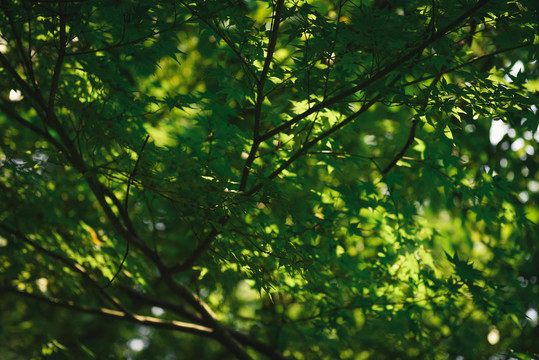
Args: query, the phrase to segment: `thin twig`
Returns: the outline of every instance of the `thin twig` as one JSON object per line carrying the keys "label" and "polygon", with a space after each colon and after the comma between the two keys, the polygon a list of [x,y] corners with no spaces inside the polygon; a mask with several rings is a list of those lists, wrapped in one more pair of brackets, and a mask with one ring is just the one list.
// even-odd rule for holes
{"label": "thin twig", "polygon": [[151,135],[147,135],[143,142],[143,143],[140,150],[139,155],[134,166],[133,170],[128,178],[127,185],[125,203],[124,207],[126,212],[128,212],[128,202],[130,186],[131,185],[136,174],[141,157],[145,147]]}
{"label": "thin twig", "polygon": [[65,4],[59,2],[59,43],[58,56],[53,73],[49,95],[47,109],[47,118],[50,122],[54,114],[55,99],[57,88],[58,90],[59,81],[65,55],[67,43],[66,30],[66,25]]}
{"label": "thin twig", "polygon": [[[186,2],[182,0],[178,0],[179,2],[201,21],[205,24],[212,30],[223,40],[245,67],[246,69],[256,82],[259,79],[254,71],[246,60],[231,41],[229,39],[222,35],[218,28],[211,24],[206,18],[210,15],[213,15],[217,12],[212,12],[208,14],[203,15],[201,14],[191,6],[186,3]],[[220,11],[224,9],[219,9]]]}
{"label": "thin twig", "polygon": [[122,42],[123,36],[117,43],[103,47],[103,48],[72,52],[67,52],[64,56],[76,56],[87,55],[96,53],[101,52],[107,52],[117,48],[119,48],[140,43],[150,38],[164,33],[175,29],[182,25],[187,23],[193,20],[194,16],[193,16],[177,24],[174,24],[167,28],[159,31],[154,31],[146,35],[130,41]]}
{"label": "thin twig", "polygon": [[[143,143],[138,157],[134,166],[134,168],[128,179],[127,184],[126,194],[124,208],[126,213],[128,213],[128,203],[130,186],[136,174],[141,157],[145,147],[148,141],[150,136],[147,135]],[[104,287],[106,288],[110,286],[118,276],[122,269],[128,256],[130,247],[130,236],[126,243],[126,249],[117,270],[113,276],[110,280]]]}

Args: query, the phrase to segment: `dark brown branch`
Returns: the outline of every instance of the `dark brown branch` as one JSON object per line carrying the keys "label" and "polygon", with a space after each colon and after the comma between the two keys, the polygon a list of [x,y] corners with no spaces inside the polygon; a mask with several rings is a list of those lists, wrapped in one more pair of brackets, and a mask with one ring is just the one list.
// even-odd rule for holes
{"label": "dark brown branch", "polygon": [[511,47],[497,50],[491,53],[480,56],[475,57],[466,62],[447,69],[443,70],[436,74],[423,77],[400,85],[401,87],[405,87],[417,84],[418,83],[435,78],[440,77],[445,74],[453,72],[477,62],[497,55],[526,47],[533,46],[533,42],[527,42]]}
{"label": "dark brown branch", "polygon": [[256,141],[259,135],[261,116],[261,112],[262,104],[265,98],[264,92],[264,88],[277,43],[278,33],[281,21],[282,12],[284,7],[284,0],[278,0],[275,10],[273,20],[273,25],[268,45],[267,52],[262,71],[257,82],[257,98],[255,106],[254,125],[254,140]]}
{"label": "dark brown branch", "polygon": [[128,211],[128,202],[130,186],[132,183],[135,177],[141,157],[145,147],[150,137],[151,136],[147,135],[142,144],[139,155],[135,163],[133,170],[130,175],[128,179],[127,184],[126,194],[124,208],[127,213]]}
{"label": "dark brown branch", "polygon": [[262,105],[265,98],[264,89],[265,84],[273,57],[276,46],[281,17],[284,6],[284,0],[278,0],[275,10],[273,20],[273,25],[270,38],[269,40],[267,52],[262,71],[256,84],[257,90],[254,116],[253,143],[243,168],[239,190],[244,191],[246,187],[251,167],[253,163],[260,144],[259,136],[262,113]]}
{"label": "dark brown branch", "polygon": [[132,299],[142,304],[159,307],[163,309],[171,311],[184,318],[194,323],[202,323],[202,317],[197,313],[193,312],[185,307],[179,304],[168,301],[161,298],[154,297],[149,295],[132,289],[127,287],[122,286],[121,289]]}
{"label": "dark brown branch", "polygon": [[[124,208],[126,213],[128,213],[128,203],[130,186],[136,174],[137,169],[143,152],[147,142],[150,139],[148,134],[145,139],[141,148],[140,153],[137,159],[133,170],[128,179],[126,192],[125,203]],[[121,271],[129,253],[130,243],[130,238],[128,238],[126,245],[126,249],[123,256],[122,260],[119,265],[117,270],[106,286],[105,284],[105,288],[110,286],[114,281],[117,277]]]}
{"label": "dark brown branch", "polygon": [[261,142],[257,137],[255,137],[249,153],[243,168],[240,182],[239,191],[244,192],[247,186],[247,181],[249,176],[250,170],[255,159],[258,151],[258,148]]}
{"label": "dark brown branch", "polygon": [[[381,171],[381,175],[384,176],[390,171],[405,154],[415,140],[415,136],[417,128],[419,123],[419,119],[417,118],[413,120],[411,128],[406,142],[403,146],[399,152],[385,168]],[[442,77],[437,77],[428,87],[435,87],[438,82]],[[427,107],[429,99],[428,97],[424,100],[424,104],[422,106],[422,111]]]}
{"label": "dark brown branch", "polygon": [[172,291],[179,297],[183,299],[191,306],[202,315],[204,322],[215,331],[216,338],[233,354],[240,360],[252,360],[251,356],[245,351],[242,347],[227,331],[224,325],[214,318],[215,316],[209,307],[197,295],[193,294],[189,288],[175,280],[170,273],[161,271],[162,276],[171,291]]}
{"label": "dark brown branch", "polygon": [[476,12],[490,0],[481,0],[471,8],[441,30],[434,34],[427,40],[374,75],[354,86],[329,99],[322,101],[314,106],[279,126],[269,131],[260,137],[261,142],[267,140],[275,135],[287,130],[292,126],[310,115],[336,103],[356,93],[365,89],[374,83],[382,79],[387,75],[394,71],[404,64],[421,54],[423,50],[436,41],[442,38],[456,26]]}
{"label": "dark brown branch", "polygon": [[[392,169],[405,154],[415,140],[415,136],[419,122],[419,119],[414,119],[412,125],[409,135],[406,142],[400,151],[384,169],[380,171],[383,177]],[[435,87],[440,80],[444,73],[446,69],[442,69],[442,71],[439,75],[435,77],[431,84],[429,86],[431,89]],[[423,111],[428,106],[429,100],[428,96],[424,101],[421,107]],[[465,43],[461,41],[459,49],[463,47]],[[468,35],[473,37],[473,34]],[[396,207],[396,202],[394,202],[394,203]],[[455,69],[459,67],[453,68]]]}
{"label": "dark brown branch", "polygon": [[[339,35],[339,28],[340,30],[339,24],[344,4],[346,3],[346,0],[339,0],[337,15],[336,17],[337,21],[335,28],[335,33],[334,38],[331,44],[331,49],[327,52],[329,55],[329,59],[331,60],[332,54],[334,53],[335,47],[337,43]],[[328,94],[327,94],[330,76],[331,71],[333,68],[333,66],[330,66],[331,61],[328,62],[324,83],[323,99],[326,99]],[[310,94],[307,100],[310,105]],[[309,80],[309,75],[307,75],[307,80]]]}
{"label": "dark brown branch", "polygon": [[[184,318],[188,319],[192,323],[204,325],[203,321],[199,314],[193,313],[181,305],[157,298],[127,288],[123,289],[128,293],[130,297],[137,301],[153,306],[157,306],[166,310],[169,310]],[[225,329],[239,342],[244,345],[249,346],[264,355],[272,359],[278,359],[285,360],[286,358],[273,347],[266,345],[255,338],[249,335],[228,327]]]}
{"label": "dark brown branch", "polygon": [[139,324],[157,328],[179,331],[208,337],[215,338],[213,330],[205,326],[172,320],[164,320],[153,317],[134,314],[128,314],[124,312],[105,308],[93,308],[85,306],[77,305],[71,301],[62,301],[58,299],[50,297],[46,297],[32,294],[9,287],[4,286],[0,288],[0,292],[6,292],[15,294],[52,305],[65,308],[76,311],[125,321],[138,323]]}
{"label": "dark brown branch", "polygon": [[34,87],[35,91],[40,91],[39,90],[35,77],[32,61],[32,51],[33,53],[32,44],[32,21],[31,12],[30,14],[31,6],[29,9],[26,5],[25,7],[28,18],[28,43],[27,47],[28,55],[27,53],[28,59],[28,63],[29,79]]}
{"label": "dark brown branch", "polygon": [[51,87],[49,93],[48,103],[47,108],[47,117],[50,121],[54,113],[55,99],[56,92],[58,88],[59,80],[63,63],[65,56],[65,52],[67,43],[66,30],[65,5],[60,2],[59,17],[59,43],[58,56],[53,73]]}
{"label": "dark brown branch", "polygon": [[46,109],[46,105],[44,100],[40,93],[34,91],[11,65],[3,53],[0,52],[0,63],[4,69],[6,69],[13,78],[17,84],[17,85],[21,87],[23,94],[27,95],[39,105],[40,109],[38,109],[38,112]]}
{"label": "dark brown branch", "polygon": [[415,135],[416,131],[419,121],[419,119],[414,119],[406,142],[403,146],[401,150],[399,152],[383,170],[380,171],[383,176],[387,174],[397,163],[404,155],[409,148],[411,146],[415,139]]}
{"label": "dark brown branch", "polygon": [[23,126],[29,129],[49,142],[55,146],[60,151],[65,150],[62,145],[47,132],[41,129],[27,120],[23,118],[9,107],[1,103],[0,104],[0,108],[4,113],[17,122]]}
{"label": "dark brown branch", "polygon": [[[213,226],[210,233],[201,241],[196,249],[190,257],[184,263],[171,267],[170,271],[175,272],[180,272],[188,270],[192,268],[196,262],[209,248],[211,244],[220,232],[220,230]],[[229,216],[222,216],[218,222],[220,226],[224,226],[229,219]]]}
{"label": "dark brown branch", "polygon": [[[377,96],[367,103],[366,103],[356,112],[338,124],[320,134],[310,141],[305,143],[304,145],[277,169],[271,173],[268,177],[268,179],[273,179],[276,177],[291,165],[295,161],[300,157],[305,154],[308,150],[319,142],[345,126],[357,118],[371,107],[375,103],[381,98],[381,95],[377,95]],[[258,191],[262,186],[261,182],[249,190],[247,194],[252,194]]]}
{"label": "dark brown branch", "polygon": [[[13,20],[13,18],[8,10],[3,10],[7,17],[14,37],[21,60],[22,64],[27,76],[31,83],[35,86],[35,81],[33,75],[33,71],[30,56],[30,52],[27,58],[25,53],[24,47],[21,40],[21,36],[18,34],[16,26]],[[31,51],[30,42],[28,45],[29,51]],[[30,18],[28,22],[30,25]]]}

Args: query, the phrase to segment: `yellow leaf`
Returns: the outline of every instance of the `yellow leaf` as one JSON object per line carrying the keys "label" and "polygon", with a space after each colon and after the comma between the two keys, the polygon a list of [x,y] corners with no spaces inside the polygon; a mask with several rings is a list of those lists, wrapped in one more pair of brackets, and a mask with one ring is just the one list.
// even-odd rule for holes
{"label": "yellow leaf", "polygon": [[96,231],[92,228],[91,227],[87,230],[89,230],[92,240],[95,243],[93,244],[100,245],[101,243],[101,242],[98,237]]}

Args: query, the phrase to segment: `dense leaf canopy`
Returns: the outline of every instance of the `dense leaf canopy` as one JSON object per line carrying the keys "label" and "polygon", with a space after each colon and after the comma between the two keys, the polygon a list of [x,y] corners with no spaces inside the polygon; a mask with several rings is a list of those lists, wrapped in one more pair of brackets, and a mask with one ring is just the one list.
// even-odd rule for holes
{"label": "dense leaf canopy", "polygon": [[537,229],[539,189],[538,34],[539,3],[534,0],[227,0],[3,0],[0,5],[0,351],[1,359],[265,359],[529,359],[539,356],[537,317],[539,306]]}

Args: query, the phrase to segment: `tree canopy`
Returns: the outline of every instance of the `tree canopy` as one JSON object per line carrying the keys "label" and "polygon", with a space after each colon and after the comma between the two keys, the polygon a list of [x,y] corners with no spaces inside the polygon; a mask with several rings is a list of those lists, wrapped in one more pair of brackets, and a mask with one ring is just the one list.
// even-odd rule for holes
{"label": "tree canopy", "polygon": [[225,0],[6,0],[0,4],[0,355],[1,359],[300,359],[530,359],[539,357],[537,317],[539,306],[537,223],[539,219],[538,44],[539,3],[534,0]]}

